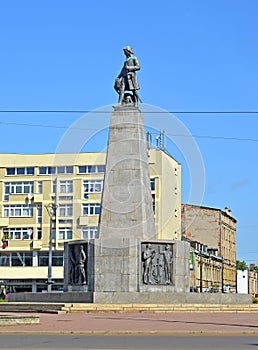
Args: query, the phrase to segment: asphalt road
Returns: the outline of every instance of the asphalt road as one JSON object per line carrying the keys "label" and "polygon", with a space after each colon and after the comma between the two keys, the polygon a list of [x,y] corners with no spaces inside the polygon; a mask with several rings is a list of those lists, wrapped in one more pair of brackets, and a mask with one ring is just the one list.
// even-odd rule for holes
{"label": "asphalt road", "polygon": [[258,336],[245,335],[239,336],[234,335],[228,336],[193,336],[189,335],[183,336],[147,336],[96,336],[68,335],[6,335],[2,334],[0,337],[0,349],[17,349],[21,350],[30,349],[70,349],[74,350],[81,349],[134,349],[157,349],[196,350],[194,349],[203,350],[221,350],[232,349],[236,350],[253,349],[258,349]]}

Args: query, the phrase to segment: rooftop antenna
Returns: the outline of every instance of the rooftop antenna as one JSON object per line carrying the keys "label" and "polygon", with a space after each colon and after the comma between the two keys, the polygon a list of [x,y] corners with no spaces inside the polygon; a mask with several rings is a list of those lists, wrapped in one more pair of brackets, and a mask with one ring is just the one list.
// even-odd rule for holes
{"label": "rooftop antenna", "polygon": [[148,131],[146,135],[147,135],[147,148],[150,149],[152,144],[152,133]]}
{"label": "rooftop antenna", "polygon": [[166,150],[166,132],[164,129],[162,132],[162,150]]}
{"label": "rooftop antenna", "polygon": [[158,135],[156,138],[156,147],[160,149],[161,147],[161,135]]}

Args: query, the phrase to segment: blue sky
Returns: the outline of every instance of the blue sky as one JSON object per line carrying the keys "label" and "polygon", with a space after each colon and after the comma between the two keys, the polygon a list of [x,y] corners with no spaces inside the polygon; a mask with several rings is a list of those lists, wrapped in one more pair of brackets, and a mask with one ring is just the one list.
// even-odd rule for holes
{"label": "blue sky", "polygon": [[[92,110],[115,103],[117,99],[113,86],[114,79],[119,72],[124,59],[122,48],[126,45],[131,45],[140,62],[142,68],[138,75],[141,88],[140,94],[144,103],[156,106],[167,111],[258,111],[258,23],[257,19],[258,5],[257,0],[218,0],[214,1],[198,0],[183,0],[139,1],[134,4],[119,1],[47,0],[42,1],[28,0],[10,0],[0,2],[1,61],[0,70],[0,110]],[[202,156],[205,168],[206,182],[203,205],[219,208],[230,207],[234,217],[238,220],[237,233],[237,259],[258,264],[258,223],[257,191],[258,114],[183,114],[173,114],[192,134]],[[54,152],[65,131],[84,114],[77,113],[0,113],[0,153],[41,153]],[[181,150],[174,146],[175,137],[172,129],[168,143],[169,152],[183,165],[182,193],[184,203],[188,198],[191,172]],[[102,150],[106,141],[105,132],[99,133],[95,143],[91,142],[91,150]],[[96,130],[102,126],[97,117],[94,123]]]}

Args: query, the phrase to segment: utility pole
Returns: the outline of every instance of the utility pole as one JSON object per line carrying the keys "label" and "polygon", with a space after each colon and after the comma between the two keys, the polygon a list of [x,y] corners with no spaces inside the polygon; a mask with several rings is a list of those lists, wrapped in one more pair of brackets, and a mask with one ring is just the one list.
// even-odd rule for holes
{"label": "utility pole", "polygon": [[47,206],[46,207],[47,210],[50,218],[50,224],[49,243],[49,250],[48,269],[47,289],[48,293],[52,291],[52,284],[54,283],[52,280],[52,255],[53,245],[52,241],[53,237],[53,230],[55,226],[56,220],[56,213],[57,205],[53,203],[52,203]]}

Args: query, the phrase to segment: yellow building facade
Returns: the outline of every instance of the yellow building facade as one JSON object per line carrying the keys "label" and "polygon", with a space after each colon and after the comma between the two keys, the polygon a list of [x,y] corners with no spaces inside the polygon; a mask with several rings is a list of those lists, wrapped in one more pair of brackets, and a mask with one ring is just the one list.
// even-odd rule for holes
{"label": "yellow building facade", "polygon": [[[105,169],[106,153],[53,154],[0,154],[0,228],[2,243],[0,251],[0,282],[16,291],[39,291],[46,290],[46,283],[48,276],[48,264],[51,220],[53,220],[52,211],[55,207],[55,225],[52,229],[52,278],[55,283],[51,289],[56,290],[61,290],[63,286],[63,255],[64,243],[70,240],[98,238],[98,223],[101,206],[101,199]],[[181,165],[169,155],[159,149],[149,149],[148,153],[150,178],[157,239],[181,239]]]}
{"label": "yellow building facade", "polygon": [[217,255],[218,251],[217,249],[210,249],[205,245],[199,242],[195,241],[189,241],[191,246],[190,259],[190,290],[197,292],[217,292],[222,291],[223,282],[222,277],[223,259]]}

